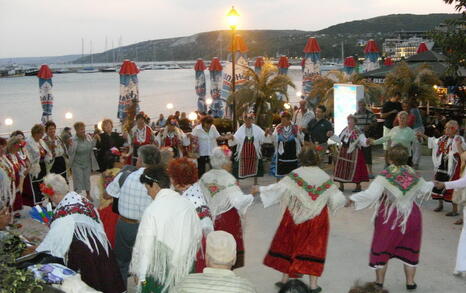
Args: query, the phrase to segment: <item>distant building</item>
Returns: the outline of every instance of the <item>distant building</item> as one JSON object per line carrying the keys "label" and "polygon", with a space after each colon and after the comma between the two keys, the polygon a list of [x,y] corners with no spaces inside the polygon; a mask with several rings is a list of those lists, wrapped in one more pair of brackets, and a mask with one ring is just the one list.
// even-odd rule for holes
{"label": "distant building", "polygon": [[401,32],[396,32],[393,38],[386,38],[382,46],[383,55],[387,57],[391,57],[394,61],[398,61],[404,58],[408,58],[411,56],[416,54],[417,49],[422,42],[426,43],[428,49],[431,50],[435,42],[427,38],[427,33],[420,31],[403,31]]}

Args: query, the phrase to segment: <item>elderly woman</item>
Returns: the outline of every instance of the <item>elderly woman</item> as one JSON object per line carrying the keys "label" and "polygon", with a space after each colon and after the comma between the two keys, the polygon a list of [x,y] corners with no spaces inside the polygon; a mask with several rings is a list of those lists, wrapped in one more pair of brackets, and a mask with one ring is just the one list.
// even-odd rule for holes
{"label": "elderly woman", "polygon": [[[22,146],[21,140],[17,137],[13,137],[8,140],[7,145],[7,149],[6,156],[10,163],[13,168],[15,177],[14,182],[14,201],[12,207],[13,211],[21,210],[23,205],[22,196],[22,187],[27,170],[25,166],[21,164],[19,157],[19,152]],[[14,215],[19,218],[19,213]]]}
{"label": "elderly woman", "polygon": [[109,244],[97,211],[87,199],[74,192],[70,191],[65,179],[61,176],[56,174],[49,174],[44,178],[44,182],[41,186],[42,193],[47,196],[55,207],[51,221],[50,230],[36,250],[50,253],[53,257],[63,258],[65,265],[71,269],[80,272],[82,280],[94,289],[107,293],[117,293],[126,291],[111,248]]}
{"label": "elderly woman", "polygon": [[275,148],[275,153],[272,159],[270,170],[273,176],[279,178],[284,176],[298,167],[298,159],[297,157],[301,149],[301,145],[303,142],[303,136],[297,125],[293,125],[291,121],[291,114],[287,112],[281,112],[281,123],[277,125],[273,133],[273,137]]}
{"label": "elderly woman", "polygon": [[0,201],[1,208],[5,207],[9,208],[13,203],[14,198],[15,180],[16,179],[14,167],[8,158],[6,154],[7,144],[7,140],[1,137],[0,138],[0,164],[1,178]]}
{"label": "elderly woman", "polygon": [[73,138],[73,142],[71,146],[69,154],[70,156],[70,164],[72,172],[73,183],[74,191],[80,193],[84,190],[86,193],[88,199],[90,199],[90,190],[91,188],[90,183],[91,171],[98,171],[98,164],[95,157],[93,149],[95,145],[95,138],[93,138],[85,132],[85,124],[82,122],[75,122],[74,127],[76,134]]}
{"label": "elderly woman", "polygon": [[124,145],[124,140],[120,134],[112,131],[113,129],[113,121],[110,119],[104,119],[101,125],[103,132],[97,136],[97,140],[96,147],[98,149],[97,156],[97,161],[100,168],[100,172],[104,172],[108,169],[112,169],[114,162],[114,156],[111,149],[114,148],[120,149]]}
{"label": "elderly woman", "polygon": [[310,293],[317,293],[323,291],[318,285],[318,279],[323,273],[329,233],[329,210],[334,211],[345,205],[346,201],[344,196],[333,182],[329,175],[319,168],[319,155],[313,146],[305,146],[300,152],[299,157],[302,167],[296,169],[277,183],[271,185],[253,189],[254,193],[260,192],[261,199],[265,208],[280,202],[286,209],[264,261],[265,265],[283,273],[282,281],[275,284],[279,287],[283,287],[290,277],[295,278],[302,274],[310,276]]}
{"label": "elderly woman", "polygon": [[37,124],[32,127],[31,132],[31,137],[27,139],[26,146],[31,166],[29,173],[29,180],[32,186],[31,192],[23,197],[23,204],[25,205],[32,206],[42,201],[43,197],[39,187],[42,182],[43,177],[47,174],[46,164],[52,160],[52,154],[45,143],[42,138],[43,138],[45,131],[44,127],[40,124]]}
{"label": "elderly woman", "polygon": [[[353,195],[349,198],[355,205],[357,211],[368,207],[375,206],[375,223],[369,261],[369,265],[376,270],[376,283],[379,287],[383,287],[389,259],[396,258],[402,260],[406,277],[406,290],[414,290],[417,286],[414,280],[416,270],[419,260],[422,235],[422,214],[416,200],[428,196],[433,188],[433,182],[427,182],[421,177],[408,165],[409,151],[404,145],[395,145],[388,150],[388,160],[390,165],[379,174],[365,191]],[[402,123],[403,117],[399,121]]]}
{"label": "elderly woman", "polygon": [[147,120],[145,114],[141,112],[135,116],[136,121],[136,125],[132,128],[129,136],[128,136],[130,148],[129,151],[125,156],[126,157],[132,156],[132,165],[136,165],[138,153],[138,148],[145,145],[153,144],[155,141],[155,137],[151,128],[146,124]]}
{"label": "elderly woman", "polygon": [[[397,116],[399,121],[399,126],[393,127],[388,133],[388,134],[376,140],[368,139],[368,144],[375,145],[380,144],[387,143],[389,147],[399,144],[407,148],[409,156],[408,165],[412,166],[411,156],[412,158],[412,147],[415,142],[416,144],[417,138],[416,133],[408,125],[408,113],[404,111],[400,111]],[[386,164],[389,162],[386,158]]]}
{"label": "elderly woman", "polygon": [[145,186],[148,194],[153,200],[145,210],[139,226],[131,260],[130,271],[134,276],[143,293],[156,292],[172,292],[172,288],[191,271],[199,246],[202,235],[200,221],[190,201],[169,188],[170,180],[164,167],[158,166],[146,168],[140,177],[140,182]]}
{"label": "elderly woman", "polygon": [[202,176],[199,183],[214,221],[214,229],[225,231],[233,235],[237,243],[237,259],[234,268],[240,267],[244,265],[244,252],[243,233],[240,215],[244,216],[248,208],[252,203],[254,197],[250,194],[244,194],[239,187],[236,179],[231,173],[231,151],[226,146],[218,147],[214,149],[210,158],[212,169]]}
{"label": "elderly woman", "polygon": [[67,173],[66,159],[67,155],[67,149],[64,143],[60,137],[56,135],[56,124],[52,121],[48,121],[45,125],[45,130],[46,134],[43,140],[46,144],[51,153],[52,161],[48,164],[48,168],[50,173],[58,174],[62,176],[67,179],[66,173]]}
{"label": "elderly woman", "polygon": [[217,147],[217,141],[221,140],[226,138],[220,135],[216,128],[213,124],[213,118],[210,116],[206,116],[201,119],[201,123],[194,128],[191,135],[197,137],[197,141],[199,148],[199,158],[197,159],[198,169],[198,175],[201,176],[206,172],[206,166],[209,162],[209,158],[212,154],[213,149]]}
{"label": "elderly woman", "polygon": [[167,122],[165,127],[159,134],[157,138],[160,147],[171,147],[174,153],[174,157],[183,157],[184,147],[190,145],[189,140],[180,128],[177,126],[178,122],[174,117],[170,116]]}
{"label": "elderly woman", "polygon": [[334,172],[334,180],[340,183],[340,190],[344,191],[344,183],[356,183],[356,189],[352,192],[357,192],[361,191],[361,182],[365,182],[369,181],[368,172],[362,148],[367,146],[366,141],[366,137],[362,131],[356,126],[356,118],[352,115],[347,116],[348,126],[342,131],[338,137],[332,136],[330,139],[342,144],[336,162]]}
{"label": "elderly woman", "polygon": [[182,196],[188,199],[192,202],[201,221],[203,232],[203,249],[198,253],[196,261],[196,272],[201,273],[205,266],[205,238],[209,232],[213,231],[214,229],[210,211],[198,182],[197,167],[193,161],[187,158],[179,158],[171,161],[168,166],[168,173],[170,176],[171,181],[176,190],[180,192]]}

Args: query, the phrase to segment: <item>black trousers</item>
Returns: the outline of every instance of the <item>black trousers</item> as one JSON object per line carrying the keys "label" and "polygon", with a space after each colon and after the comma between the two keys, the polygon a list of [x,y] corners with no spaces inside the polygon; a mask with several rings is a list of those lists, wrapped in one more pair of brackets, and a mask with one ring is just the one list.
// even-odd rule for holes
{"label": "black trousers", "polygon": [[210,164],[209,165],[211,168],[209,156],[201,156],[197,159],[198,167],[198,177],[200,178],[206,171],[206,164]]}

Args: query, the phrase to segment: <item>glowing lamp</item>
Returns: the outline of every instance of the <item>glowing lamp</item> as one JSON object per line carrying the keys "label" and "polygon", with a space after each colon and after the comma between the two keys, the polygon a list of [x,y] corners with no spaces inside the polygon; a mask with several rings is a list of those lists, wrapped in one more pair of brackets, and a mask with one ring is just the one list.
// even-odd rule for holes
{"label": "glowing lamp", "polygon": [[284,106],[285,109],[288,110],[292,107],[291,106],[289,103],[285,103]]}
{"label": "glowing lamp", "polygon": [[13,124],[13,120],[10,118],[6,118],[4,122],[6,126],[11,126]]}
{"label": "glowing lamp", "polygon": [[239,16],[240,16],[236,10],[235,9],[233,5],[231,9],[228,13],[227,16],[228,22],[228,24],[232,30],[236,29],[239,21]]}
{"label": "glowing lamp", "polygon": [[206,101],[206,105],[211,105],[213,101],[213,99],[211,98],[207,98]]}
{"label": "glowing lamp", "polygon": [[172,103],[168,103],[166,106],[166,108],[170,110],[174,108],[174,105]]}
{"label": "glowing lamp", "polygon": [[297,91],[299,92],[296,92],[296,97],[301,97],[302,96],[302,92],[301,91]]}
{"label": "glowing lamp", "polygon": [[197,114],[195,112],[191,112],[188,116],[188,119],[192,121],[196,120],[197,118]]}
{"label": "glowing lamp", "polygon": [[65,115],[65,119],[68,119],[69,120],[73,118],[73,114],[71,112],[67,112]]}

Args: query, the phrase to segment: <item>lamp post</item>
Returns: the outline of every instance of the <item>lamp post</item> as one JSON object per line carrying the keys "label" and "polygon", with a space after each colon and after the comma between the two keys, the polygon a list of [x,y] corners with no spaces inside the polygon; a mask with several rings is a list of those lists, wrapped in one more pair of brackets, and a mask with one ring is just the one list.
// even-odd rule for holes
{"label": "lamp post", "polygon": [[235,43],[235,32],[237,27],[239,15],[237,11],[235,9],[233,5],[232,7],[228,14],[227,13],[228,23],[232,32],[231,44],[232,60],[232,77],[231,81],[232,83],[231,90],[232,88],[233,102],[232,108],[233,114],[233,129],[235,132],[236,128],[237,121],[236,112],[236,100],[235,95],[234,97],[236,87],[235,86],[236,79],[235,72],[235,64],[236,60],[235,51],[236,48]]}

